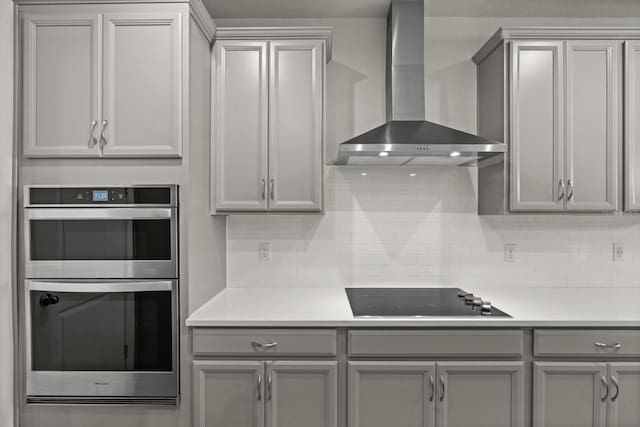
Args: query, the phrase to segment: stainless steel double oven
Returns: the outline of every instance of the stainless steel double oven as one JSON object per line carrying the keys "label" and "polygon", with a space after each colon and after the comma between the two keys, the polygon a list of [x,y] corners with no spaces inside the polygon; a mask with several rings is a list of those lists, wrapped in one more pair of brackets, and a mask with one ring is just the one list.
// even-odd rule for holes
{"label": "stainless steel double oven", "polygon": [[28,402],[108,402],[173,404],[178,398],[178,190],[175,185],[160,186],[100,187],[72,187],[30,186],[25,188],[24,204],[26,384]]}

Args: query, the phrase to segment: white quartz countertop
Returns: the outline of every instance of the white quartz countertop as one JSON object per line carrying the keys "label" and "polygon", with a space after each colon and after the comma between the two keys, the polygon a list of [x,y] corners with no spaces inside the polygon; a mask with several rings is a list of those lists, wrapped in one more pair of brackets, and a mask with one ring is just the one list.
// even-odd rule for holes
{"label": "white quartz countertop", "polygon": [[640,288],[481,288],[465,287],[464,289],[492,302],[494,306],[510,314],[513,318],[449,317],[355,318],[352,314],[344,288],[226,288],[194,312],[186,321],[187,326],[194,327],[378,327],[604,327],[640,327]]}

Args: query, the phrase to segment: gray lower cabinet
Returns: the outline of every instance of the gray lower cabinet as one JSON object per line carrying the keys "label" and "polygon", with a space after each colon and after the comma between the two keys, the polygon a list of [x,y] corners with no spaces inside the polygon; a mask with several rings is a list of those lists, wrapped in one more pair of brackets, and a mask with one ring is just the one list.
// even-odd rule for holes
{"label": "gray lower cabinet", "polygon": [[535,362],[534,367],[534,427],[559,427],[570,426],[593,427],[637,427],[640,423],[640,363],[568,362]]}
{"label": "gray lower cabinet", "polygon": [[523,362],[396,362],[349,362],[349,427],[382,427],[393,426],[422,427],[522,427],[524,423],[524,401]]}
{"label": "gray lower cabinet", "polygon": [[337,369],[335,361],[283,361],[273,362],[251,361],[195,361],[193,366],[194,410],[194,427],[295,427],[299,426],[322,427],[337,427]]}
{"label": "gray lower cabinet", "polygon": [[640,423],[640,363],[621,363],[609,363],[610,384],[611,388],[609,397],[608,424],[609,427],[637,427]]}
{"label": "gray lower cabinet", "polygon": [[350,427],[387,427],[392,426],[415,427],[431,427],[435,425],[435,386],[436,366],[435,362],[349,362],[349,383],[348,414]]}

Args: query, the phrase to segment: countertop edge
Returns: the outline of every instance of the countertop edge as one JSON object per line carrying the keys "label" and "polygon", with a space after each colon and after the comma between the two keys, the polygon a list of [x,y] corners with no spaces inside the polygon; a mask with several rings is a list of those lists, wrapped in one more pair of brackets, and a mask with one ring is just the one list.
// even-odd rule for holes
{"label": "countertop edge", "polygon": [[456,328],[488,329],[495,328],[640,328],[640,321],[603,321],[569,320],[498,320],[480,321],[466,320],[452,321],[427,319],[418,321],[376,320],[315,321],[311,320],[305,321],[236,321],[205,321],[193,320],[185,322],[188,328],[319,328],[392,328],[396,329],[405,328],[439,328],[443,327]]}

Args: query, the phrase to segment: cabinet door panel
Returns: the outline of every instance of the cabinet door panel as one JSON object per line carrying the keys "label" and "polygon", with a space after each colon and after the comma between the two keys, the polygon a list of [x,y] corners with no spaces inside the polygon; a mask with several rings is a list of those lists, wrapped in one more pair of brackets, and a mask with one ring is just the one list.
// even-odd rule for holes
{"label": "cabinet door panel", "polygon": [[567,182],[566,209],[574,211],[609,211],[617,209],[618,179],[618,167],[621,142],[620,137],[619,93],[621,79],[621,41],[572,41],[566,43],[566,119],[566,174]]}
{"label": "cabinet door panel", "polygon": [[193,365],[193,398],[194,404],[193,425],[197,427],[262,427],[264,423],[264,363],[256,361],[237,361],[233,362],[217,361],[195,361]]}
{"label": "cabinet door panel", "polygon": [[104,14],[104,95],[103,120],[107,120],[103,152],[104,156],[125,157],[180,156],[182,152],[182,60],[181,13],[145,13],[123,12]]}
{"label": "cabinet door panel", "polygon": [[560,185],[563,174],[562,134],[563,130],[562,111],[562,54],[563,46],[562,42],[548,41],[550,42],[512,42],[511,47],[511,169],[510,208],[514,211],[561,211],[564,207]]}
{"label": "cabinet door panel", "polygon": [[28,157],[91,157],[100,155],[98,148],[91,139],[91,123],[99,119],[99,67],[98,62],[99,54],[98,15],[94,13],[45,15],[25,14],[23,42],[24,50],[23,145],[24,155]]}
{"label": "cabinet door panel", "polygon": [[626,53],[625,94],[625,179],[626,196],[625,199],[625,208],[629,211],[636,211],[640,210],[640,101],[640,41],[627,41],[625,48]]}
{"label": "cabinet door panel", "polygon": [[324,45],[323,41],[294,41],[270,41],[269,137],[270,197],[269,206],[271,210],[298,211],[321,211],[322,194],[323,148],[323,91],[324,69],[323,53]]}
{"label": "cabinet door panel", "polygon": [[267,43],[256,41],[218,41],[215,46],[216,66],[215,113],[216,119],[214,149],[215,177],[215,208],[220,211],[265,211],[267,207],[266,195],[267,189],[268,121]]}
{"label": "cabinet door panel", "polygon": [[349,427],[387,427],[392,426],[415,427],[433,427],[435,423],[435,389],[430,385],[435,383],[435,363],[431,362],[349,362],[349,396],[348,403]]}
{"label": "cabinet door panel", "polygon": [[439,381],[437,417],[437,427],[522,427],[524,423],[524,407],[523,362],[439,362],[437,373]]}
{"label": "cabinet door panel", "polygon": [[606,393],[606,387],[603,383],[603,377],[606,382],[607,367],[605,363],[556,362],[535,362],[534,367],[534,427],[569,427],[573,426],[588,427],[605,427],[606,421],[606,403],[601,398]]}
{"label": "cabinet door panel", "polygon": [[[609,397],[610,404],[608,413],[609,415],[608,427],[637,427],[640,423],[640,363],[612,363],[609,365],[612,387]],[[618,384],[616,388],[614,381]]]}
{"label": "cabinet door panel", "polygon": [[268,364],[267,369],[267,427],[337,427],[337,362],[273,362]]}

